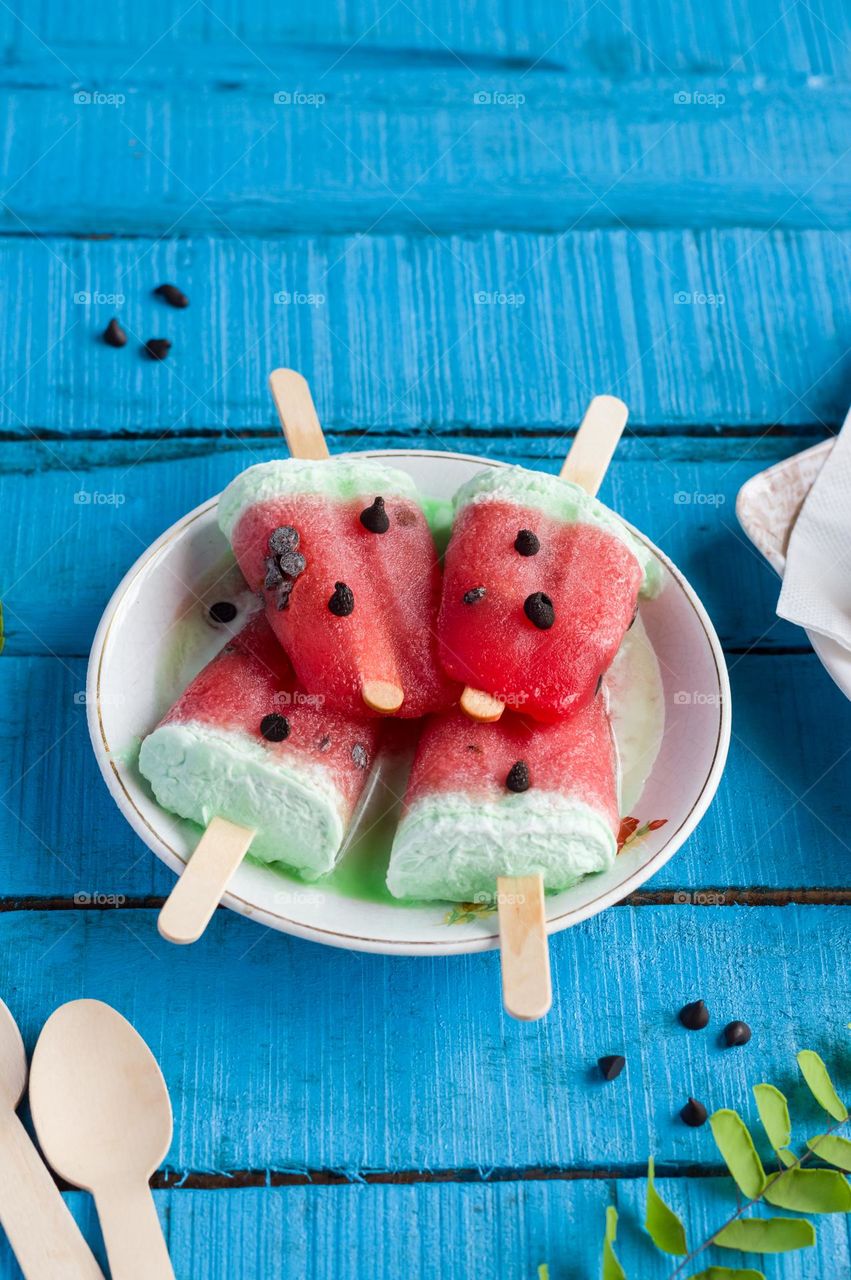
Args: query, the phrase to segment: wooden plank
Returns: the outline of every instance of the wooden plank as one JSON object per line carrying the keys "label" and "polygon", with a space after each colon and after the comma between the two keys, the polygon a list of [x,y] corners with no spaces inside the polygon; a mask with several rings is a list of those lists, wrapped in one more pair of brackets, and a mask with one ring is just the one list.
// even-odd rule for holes
{"label": "wooden plank", "polygon": [[[628,1273],[646,1280],[667,1280],[675,1261],[656,1252],[642,1229],[646,1182],[636,1179],[627,1181],[520,1182],[471,1185],[296,1187],[221,1191],[179,1190],[154,1192],[158,1210],[165,1226],[177,1275],[202,1275],[208,1280],[280,1280],[311,1275],[316,1280],[352,1280],[367,1275],[378,1280],[434,1280],[436,1276],[497,1275],[503,1280],[533,1280],[542,1261],[549,1263],[551,1280],[598,1275],[606,1207],[615,1202],[620,1216],[617,1251]],[[700,1243],[728,1216],[736,1196],[729,1179],[657,1179],[659,1189],[685,1219],[691,1242]],[[851,1264],[847,1218],[839,1213],[818,1220],[816,1247],[783,1258],[782,1280],[815,1280],[846,1274]],[[100,1244],[90,1200],[81,1193],[67,1193],[72,1211],[91,1242]],[[16,1280],[20,1275],[3,1241],[0,1245],[0,1280]],[[718,1263],[741,1261],[718,1251],[705,1256]]]}
{"label": "wooden plank", "polygon": [[[851,709],[813,656],[732,658],[734,737],[726,774],[710,811],[683,849],[647,886],[653,890],[676,890],[678,900],[706,890],[718,895],[749,888],[830,890],[847,886],[849,810],[846,761],[838,759],[851,737]],[[27,897],[114,901],[169,893],[174,879],[132,833],[109,796],[94,764],[85,723],[83,660],[3,657],[0,669],[0,775],[5,779],[0,802],[0,899]],[[666,816],[654,813],[636,815],[648,819]],[[711,927],[714,910],[705,919]]]}
{"label": "wooden plank", "polygon": [[[652,890],[676,890],[678,900],[707,890],[716,894],[762,886],[777,890],[831,890],[847,885],[849,811],[846,761],[838,759],[851,736],[851,709],[813,656],[732,658],[734,738],[724,781],[708,815],[681,851],[647,886]],[[12,900],[23,897],[103,900],[105,904],[169,893],[174,879],[132,833],[111,800],[95,766],[85,726],[84,661],[4,657],[0,665],[0,775],[5,779],[0,802],[0,899]],[[644,820],[666,816],[641,813]]]}
{"label": "wooden plank", "polygon": [[[830,1064],[841,1092],[851,1091],[844,1010],[851,995],[851,973],[836,961],[851,942],[849,915],[843,908],[789,907],[784,910],[679,906],[613,910],[552,939],[554,1014],[537,1024],[516,1024],[500,1007],[498,954],[409,960],[362,955],[304,943],[219,911],[202,941],[191,949],[175,948],[158,937],[155,912],[9,912],[0,914],[0,957],[8,1002],[29,1047],[52,1008],[71,997],[92,996],[109,1002],[134,1023],[161,1063],[174,1107],[175,1139],[165,1167],[174,1171],[337,1171],[559,1168],[638,1169],[651,1151],[661,1163],[718,1162],[708,1127],[693,1131],[677,1114],[690,1093],[711,1108],[728,1104],[755,1118],[750,1084],[767,1078],[788,1089],[801,1124],[821,1123],[795,1080],[794,1052],[814,1046]],[[682,1002],[704,996],[714,1019],[706,1033],[687,1032],[675,1019]],[[754,1030],[747,1049],[722,1050],[717,1033],[732,1018],[745,1018]],[[622,1051],[628,1063],[619,1081],[606,1085],[596,1071],[598,1056]],[[513,1099],[510,1108],[490,1105],[502,1097]]]}
{"label": "wooden plank", "polygon": [[[267,438],[241,441],[228,436],[209,441],[49,442],[5,446],[0,472],[0,544],[7,549],[0,594],[4,602],[8,654],[87,654],[98,619],[111,593],[130,565],[168,525],[223,488],[242,467],[281,455],[285,449],[279,433]],[[660,544],[692,582],[710,612],[724,644],[739,651],[757,643],[766,650],[807,645],[801,630],[775,617],[779,581],[744,536],[735,518],[735,498],[740,485],[758,470],[810,443],[801,439],[764,440],[758,448],[751,439],[703,440],[669,447],[666,440],[626,436],[604,482],[601,496]],[[526,440],[445,434],[430,434],[331,437],[332,450],[363,447],[450,448],[557,471],[570,441],[552,432]]]}
{"label": "wooden plank", "polygon": [[414,53],[450,68],[462,60],[478,70],[523,68],[529,64],[580,70],[600,76],[653,75],[667,68],[680,75],[692,71],[722,75],[759,72],[841,76],[848,73],[851,23],[843,0],[820,0],[781,9],[759,0],[744,6],[725,0],[711,6],[670,7],[664,0],[619,0],[564,10],[558,6],[512,0],[496,7],[432,0],[414,6],[370,0],[321,0],[308,6],[282,8],[271,0],[261,0],[247,8],[236,0],[191,5],[177,14],[164,0],[134,9],[108,7],[93,14],[78,1],[46,0],[35,15],[25,12],[21,24],[5,13],[0,27],[9,60],[40,59],[47,49],[75,72],[84,31],[86,46],[100,51],[118,76],[133,64],[186,66],[185,48],[191,44],[194,54],[222,50],[241,61],[250,56],[262,64],[298,45],[319,45],[330,63],[366,53],[378,62]]}
{"label": "wooden plank", "polygon": [[275,60],[274,72],[252,63],[238,84],[233,68],[208,68],[214,86],[163,76],[160,66],[152,83],[119,80],[101,64],[77,72],[86,88],[72,93],[60,63],[50,63],[66,81],[51,89],[26,66],[12,70],[26,82],[7,91],[8,114],[15,126],[6,139],[3,166],[9,190],[0,213],[0,232],[17,234],[252,235],[287,232],[464,233],[492,229],[560,232],[578,227],[738,227],[838,229],[851,226],[851,167],[845,161],[851,87],[819,81],[787,84],[767,94],[763,80],[661,75],[620,85],[537,70],[493,73],[401,63],[382,69],[328,69],[328,54]]}
{"label": "wooden plank", "polygon": [[[576,424],[593,392],[615,393],[630,404],[631,427],[717,425],[836,427],[848,406],[843,364],[850,303],[835,283],[846,272],[849,233],[741,231],[577,231],[565,236],[494,233],[477,237],[285,237],[276,241],[197,238],[163,241],[0,240],[0,301],[8,324],[2,347],[0,430],[22,439],[31,431],[106,433],[129,431],[153,437],[213,427],[238,431],[275,426],[265,381],[269,370],[285,362],[307,374],[326,430],[359,427],[366,438],[390,428],[429,430],[435,446],[452,428],[551,429]],[[110,302],[74,303],[75,296],[106,297],[124,296],[119,313],[132,341],[118,352],[97,340],[116,306]],[[150,294],[162,280],[177,280],[193,300],[187,311],[175,312]],[[139,343],[152,336],[171,337],[175,346],[165,363],[143,357]],[[26,324],[20,323],[20,298],[29,299]]]}

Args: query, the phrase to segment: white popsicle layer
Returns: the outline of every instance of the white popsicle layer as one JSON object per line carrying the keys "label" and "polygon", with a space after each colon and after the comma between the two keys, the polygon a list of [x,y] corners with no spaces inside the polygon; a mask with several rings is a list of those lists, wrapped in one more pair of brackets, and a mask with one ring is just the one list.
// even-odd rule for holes
{"label": "white popsicle layer", "polygon": [[333,869],[348,827],[348,808],[334,781],[334,773],[314,760],[298,759],[296,768],[272,754],[250,734],[193,721],[164,723],[144,740],[138,764],[161,806],[205,828],[215,815],[257,830],[249,853],[264,862],[280,862],[297,871],[308,880],[321,876]]}

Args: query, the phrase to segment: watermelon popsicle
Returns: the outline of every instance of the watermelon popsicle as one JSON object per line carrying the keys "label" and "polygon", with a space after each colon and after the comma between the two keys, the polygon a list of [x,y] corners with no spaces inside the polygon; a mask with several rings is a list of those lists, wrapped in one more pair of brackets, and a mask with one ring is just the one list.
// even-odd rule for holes
{"label": "watermelon popsicle", "polygon": [[[444,584],[438,624],[441,662],[449,675],[467,686],[461,705],[476,718],[497,719],[503,704],[546,722],[569,716],[591,700],[636,613],[639,595],[654,595],[660,581],[654,557],[617,516],[593,497],[611,453],[598,454],[596,474],[589,464],[588,432],[598,430],[598,418],[620,405],[623,415],[613,414],[617,440],[625,421],[625,407],[611,397],[597,397],[589,410],[560,478],[518,467],[489,469],[473,477],[456,493],[453,530],[444,565]],[[490,696],[476,706],[475,690]]]}
{"label": "watermelon popsicle", "polygon": [[540,725],[509,711],[496,723],[476,723],[458,709],[426,720],[416,754],[389,865],[387,883],[394,896],[425,900],[498,901],[498,881],[503,877],[541,877],[547,890],[562,890],[589,873],[607,869],[614,861],[619,820],[617,757],[602,692],[568,720]]}
{"label": "watermelon popsicle", "polygon": [[[207,828],[207,835],[197,848],[169,903],[204,872],[203,846],[217,822],[244,833],[242,853],[233,853],[237,866],[245,850],[261,861],[284,864],[311,880],[334,868],[361,797],[365,794],[378,748],[381,723],[374,719],[355,719],[323,707],[321,697],[305,694],[263,614],[258,612],[190,684],[154,731],[142,743],[138,764],[162,807]],[[212,902],[212,911],[225,887],[222,883]]]}

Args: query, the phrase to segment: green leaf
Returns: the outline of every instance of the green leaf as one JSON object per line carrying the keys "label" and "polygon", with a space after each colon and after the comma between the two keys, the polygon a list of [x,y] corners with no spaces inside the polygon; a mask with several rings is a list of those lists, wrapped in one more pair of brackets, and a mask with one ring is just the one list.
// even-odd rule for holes
{"label": "green leaf", "polygon": [[709,1121],[716,1144],[733,1178],[744,1195],[750,1200],[761,1196],[766,1184],[766,1175],[750,1134],[744,1122],[735,1110],[722,1109],[713,1113]]}
{"label": "green leaf", "polygon": [[788,1168],[796,1163],[797,1158],[793,1152],[784,1148],[779,1148],[776,1153],[783,1164]]}
{"label": "green leaf", "polygon": [[653,1157],[648,1160],[648,1177],[645,1228],[658,1249],[671,1255],[686,1255],[688,1251],[684,1225],[678,1216],[662,1198],[656,1189],[654,1180],[655,1170]]}
{"label": "green leaf", "polygon": [[691,1280],[727,1280],[732,1277],[737,1277],[741,1280],[765,1280],[764,1274],[753,1269],[731,1268],[720,1266],[712,1266],[692,1277]]}
{"label": "green leaf", "polygon": [[820,1106],[839,1122],[843,1122],[848,1119],[847,1109],[839,1098],[824,1062],[816,1052],[809,1050],[803,1050],[797,1054],[797,1062],[807,1084]]}
{"label": "green leaf", "polygon": [[795,1168],[776,1175],[769,1181],[764,1193],[765,1200],[774,1206],[803,1213],[820,1213],[851,1212],[851,1186],[840,1172],[833,1170]]}
{"label": "green leaf", "polygon": [[618,1218],[617,1210],[612,1206],[608,1206],[606,1212],[606,1226],[603,1251],[602,1280],[626,1280],[626,1275],[613,1250],[613,1245],[616,1239]]}
{"label": "green leaf", "polygon": [[791,1138],[791,1125],[787,1100],[783,1093],[771,1084],[762,1083],[752,1087],[756,1101],[760,1119],[772,1146],[778,1152],[789,1145]]}
{"label": "green leaf", "polygon": [[813,1225],[805,1219],[773,1218],[741,1218],[727,1225],[713,1238],[713,1243],[723,1248],[759,1253],[782,1253],[812,1246],[815,1242],[815,1231]]}
{"label": "green leaf", "polygon": [[851,1172],[851,1141],[842,1137],[831,1135],[821,1135],[807,1140],[807,1144],[810,1150],[824,1161],[846,1171]]}

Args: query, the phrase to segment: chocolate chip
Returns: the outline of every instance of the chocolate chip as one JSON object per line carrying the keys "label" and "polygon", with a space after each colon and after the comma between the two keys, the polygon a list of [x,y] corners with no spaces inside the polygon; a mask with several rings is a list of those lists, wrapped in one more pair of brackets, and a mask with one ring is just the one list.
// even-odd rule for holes
{"label": "chocolate chip", "polygon": [[353,612],[355,605],[353,591],[343,582],[336,582],[334,592],[328,602],[328,608],[335,616],[342,617],[348,616]]}
{"label": "chocolate chip", "polygon": [[262,736],[267,740],[273,742],[281,742],[289,736],[290,726],[286,717],[275,712],[267,715],[262,719],[260,729]]}
{"label": "chocolate chip", "polygon": [[209,615],[212,620],[219,623],[230,623],[236,616],[238,611],[236,605],[229,601],[219,601],[210,606],[209,611]]}
{"label": "chocolate chip", "polygon": [[306,559],[302,554],[296,551],[288,551],[280,555],[278,563],[281,571],[284,576],[294,579],[304,572],[306,565]]}
{"label": "chocolate chip", "polygon": [[521,529],[518,533],[514,543],[514,548],[521,556],[528,557],[536,555],[540,549],[540,542],[535,533],[527,529]]}
{"label": "chocolate chip", "polygon": [[150,359],[157,361],[162,361],[167,357],[172,345],[169,340],[162,338],[152,338],[146,342],[144,348]]}
{"label": "chocolate chip", "polygon": [[506,778],[506,787],[511,791],[515,793],[521,793],[527,791],[530,786],[530,780],[528,766],[524,761],[521,760],[516,762],[511,768]]}
{"label": "chocolate chip", "polygon": [[622,1071],[625,1065],[625,1057],[621,1055],[607,1055],[598,1059],[598,1067],[603,1078],[607,1081],[612,1081],[618,1077]]}
{"label": "chocolate chip", "polygon": [[477,586],[464,593],[463,598],[463,602],[468,605],[476,603],[485,597],[487,593],[485,586]]}
{"label": "chocolate chip", "polygon": [[163,284],[154,289],[155,295],[162,297],[170,306],[181,309],[186,308],[189,304],[189,298],[176,286],[172,284]]}
{"label": "chocolate chip", "polygon": [[105,343],[115,348],[121,348],[127,344],[127,335],[114,317],[109,323],[102,335]]}
{"label": "chocolate chip", "polygon": [[323,753],[329,751],[331,744],[331,736],[326,734],[319,740],[318,749]]}
{"label": "chocolate chip", "polygon": [[276,556],[268,556],[264,562],[265,570],[264,589],[271,590],[279,586],[283,581],[283,577]]}
{"label": "chocolate chip", "polygon": [[270,535],[268,541],[269,550],[274,554],[279,556],[298,547],[300,539],[298,531],[290,525],[286,525],[276,528]]}
{"label": "chocolate chip", "polygon": [[276,607],[278,611],[283,611],[288,607],[290,598],[294,583],[292,579],[284,578],[277,589],[276,596]]}
{"label": "chocolate chip", "polygon": [[742,1046],[748,1043],[752,1036],[751,1028],[745,1022],[736,1020],[729,1023],[724,1029],[723,1035],[724,1041],[727,1047],[733,1047]]}
{"label": "chocolate chip", "polygon": [[401,507],[396,511],[395,515],[396,523],[403,527],[410,527],[416,524],[417,520],[415,513],[407,507]]}
{"label": "chocolate chip", "polygon": [[690,1127],[700,1127],[706,1122],[708,1113],[705,1106],[700,1102],[690,1097],[687,1103],[680,1111],[680,1116],[684,1123]]}
{"label": "chocolate chip", "polygon": [[360,515],[360,523],[369,531],[376,534],[382,534],[388,532],[390,525],[390,521],[385,509],[384,498],[376,497],[371,505],[362,511]]}
{"label": "chocolate chip", "polygon": [[368,762],[368,756],[366,750],[362,744],[357,743],[352,747],[351,754],[352,760],[359,769],[366,769]]}
{"label": "chocolate chip", "polygon": [[528,619],[539,629],[546,630],[553,626],[555,619],[555,613],[553,603],[549,596],[542,592],[536,592],[528,596],[524,603],[524,611]]}
{"label": "chocolate chip", "polygon": [[683,1026],[690,1030],[700,1030],[706,1027],[710,1017],[708,1009],[703,1000],[699,999],[685,1005],[679,1012],[679,1020]]}

